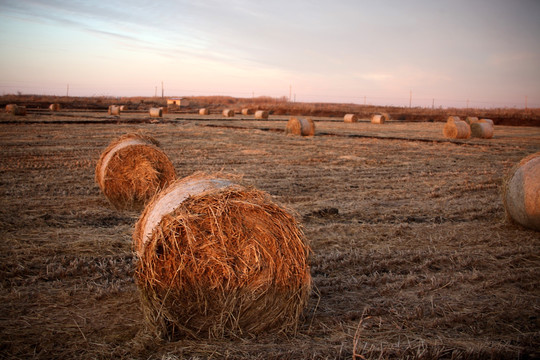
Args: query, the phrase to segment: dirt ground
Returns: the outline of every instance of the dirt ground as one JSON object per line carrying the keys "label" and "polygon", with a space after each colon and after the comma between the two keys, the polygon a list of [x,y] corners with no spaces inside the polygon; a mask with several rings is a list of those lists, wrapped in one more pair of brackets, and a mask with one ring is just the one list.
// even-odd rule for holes
{"label": "dirt ground", "polygon": [[[32,113],[22,119],[0,114],[0,358],[102,358],[181,359],[185,358],[326,359],[410,358],[415,359],[527,359],[540,358],[540,233],[507,223],[499,189],[505,173],[524,156],[540,150],[540,128],[496,126],[494,139],[447,140],[442,137],[442,123],[389,122],[383,125],[370,124],[366,119],[350,125],[337,118],[316,118],[317,136],[306,138],[284,135],[287,117],[272,117],[267,121],[256,121],[250,116],[230,118],[167,114],[160,123],[150,123],[146,114],[123,114],[118,120],[103,113],[64,112],[56,114]],[[157,139],[182,178],[196,171],[220,171],[243,175],[243,182],[270,193],[276,201],[296,212],[313,250],[310,260],[314,288],[296,336],[269,335],[251,339],[187,340],[169,343],[150,337],[143,330],[142,314],[132,274],[136,260],[130,238],[139,213],[114,211],[94,181],[95,165],[102,151],[118,136],[139,130]]]}

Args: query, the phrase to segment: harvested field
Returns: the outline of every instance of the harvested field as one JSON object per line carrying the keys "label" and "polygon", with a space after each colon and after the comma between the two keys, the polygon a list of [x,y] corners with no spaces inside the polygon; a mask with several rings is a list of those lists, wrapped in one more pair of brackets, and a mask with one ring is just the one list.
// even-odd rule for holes
{"label": "harvested field", "polygon": [[[60,113],[30,112],[23,118],[0,113],[0,195],[3,205],[0,209],[0,285],[0,354],[6,358],[108,358],[179,359],[183,358],[316,359],[410,358],[527,359],[540,357],[540,233],[506,223],[499,187],[506,172],[525,155],[540,151],[540,128],[495,126],[493,139],[444,139],[442,133],[443,123],[388,121],[383,127],[362,119],[352,124],[343,122],[343,117],[317,118],[315,137],[286,136],[284,132],[288,117],[271,115],[269,120],[253,120],[253,116],[224,119],[221,115],[167,114],[153,124],[147,112],[123,112],[120,119],[112,119],[104,112],[77,112],[64,109]],[[309,261],[314,288],[296,336],[262,335],[252,339],[185,340],[169,343],[154,339],[143,331],[143,316],[134,280],[135,260],[131,238],[139,213],[114,211],[94,181],[94,169],[102,151],[115,137],[140,130],[157,139],[181,178],[197,171],[212,173],[223,171],[243,176],[243,182],[270,193],[276,201],[295,211],[313,250]]]}

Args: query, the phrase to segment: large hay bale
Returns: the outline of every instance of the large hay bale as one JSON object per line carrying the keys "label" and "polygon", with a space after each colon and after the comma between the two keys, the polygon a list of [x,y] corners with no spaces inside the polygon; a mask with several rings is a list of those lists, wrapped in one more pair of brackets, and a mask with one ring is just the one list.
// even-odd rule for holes
{"label": "large hay bale", "polygon": [[477,122],[483,123],[487,123],[491,124],[492,127],[494,127],[494,123],[493,120],[489,119],[481,119]]}
{"label": "large hay bale", "polygon": [[358,120],[358,116],[355,114],[346,114],[344,117],[344,122],[349,123],[356,123]]}
{"label": "large hay bale", "polygon": [[52,103],[54,104],[50,104],[49,109],[51,111],[55,112],[60,111],[61,106],[60,105],[59,103]]}
{"label": "large hay bale", "polygon": [[465,121],[470,127],[470,125],[479,121],[478,117],[466,117]]}
{"label": "large hay bale", "polygon": [[150,117],[160,117],[160,119],[163,115],[163,108],[159,107],[152,107],[149,109],[149,113]]}
{"label": "large hay bale", "polygon": [[176,178],[174,166],[166,155],[159,147],[159,143],[153,138],[139,134],[127,134],[112,142],[101,155],[96,167],[95,179],[102,191],[114,207],[118,209],[141,210],[152,197]]}
{"label": "large hay bale", "polygon": [[123,112],[128,110],[128,106],[126,105],[121,105],[120,107],[120,111]]}
{"label": "large hay bale", "polygon": [[199,110],[199,114],[202,115],[209,115],[209,110],[206,108],[202,108],[200,109]]}
{"label": "large hay bale", "polygon": [[224,117],[234,117],[234,110],[230,109],[224,109],[222,113]]}
{"label": "large hay bale", "polygon": [[390,115],[387,113],[377,113],[373,115],[372,114],[371,123],[376,124],[384,124],[385,122],[390,120]]}
{"label": "large hay bale", "polygon": [[460,139],[466,139],[470,137],[471,131],[470,126],[464,121],[449,118],[443,129],[443,135],[445,138]]}
{"label": "large hay bale", "polygon": [[457,121],[463,121],[458,117],[460,116],[449,116],[447,119],[447,123],[453,123]]}
{"label": "large hay bale", "polygon": [[24,106],[20,106],[16,104],[10,104],[6,105],[6,112],[11,114],[14,115],[21,116],[25,116],[26,114],[26,107]]}
{"label": "large hay bale", "polygon": [[288,122],[285,130],[286,134],[289,134],[305,136],[315,136],[315,124],[311,118],[303,118],[291,117]]}
{"label": "large hay bale", "polygon": [[494,131],[493,125],[487,122],[474,122],[470,124],[471,133],[471,137],[475,137],[479,138],[490,139],[493,137]]}
{"label": "large hay bale", "polygon": [[226,179],[196,175],[176,182],[163,191],[148,205],[138,221],[133,236],[134,248],[138,256],[135,277],[140,292],[146,325],[157,336],[171,340],[187,336],[196,338],[247,337],[264,332],[294,332],[309,295],[311,280],[307,259],[309,249],[295,219],[286,211],[274,203],[268,194],[258,190],[237,185]]}
{"label": "large hay bale", "polygon": [[540,231],[540,151],[524,158],[509,171],[503,182],[503,203],[507,215],[507,219],[532,229]]}
{"label": "large hay bale", "polygon": [[119,116],[121,112],[120,107],[121,106],[115,105],[110,105],[108,109],[108,114],[110,115]]}
{"label": "large hay bale", "polygon": [[255,118],[258,119],[268,119],[269,115],[269,112],[265,110],[257,110],[255,113]]}
{"label": "large hay bale", "polygon": [[249,115],[253,114],[253,110],[249,108],[243,108],[241,111],[242,115]]}

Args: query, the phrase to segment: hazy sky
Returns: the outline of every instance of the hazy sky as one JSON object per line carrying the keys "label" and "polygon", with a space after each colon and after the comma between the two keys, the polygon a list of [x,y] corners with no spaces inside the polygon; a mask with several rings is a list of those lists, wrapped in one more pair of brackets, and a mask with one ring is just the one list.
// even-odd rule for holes
{"label": "hazy sky", "polygon": [[69,95],[154,96],[156,85],[160,96],[162,80],[166,96],[210,95],[253,96],[289,96],[289,91],[299,101],[315,101],[407,105],[412,92],[412,106],[439,106],[478,106],[524,106],[526,96],[529,107],[540,107],[540,0],[534,0],[269,0],[178,0],[174,1],[110,0],[0,0],[0,93],[11,93],[65,95],[69,83]]}

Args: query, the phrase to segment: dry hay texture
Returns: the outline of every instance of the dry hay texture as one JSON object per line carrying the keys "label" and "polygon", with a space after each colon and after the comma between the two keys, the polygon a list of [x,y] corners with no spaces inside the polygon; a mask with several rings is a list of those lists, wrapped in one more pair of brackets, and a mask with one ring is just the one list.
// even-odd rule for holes
{"label": "dry hay texture", "polygon": [[153,107],[149,109],[149,113],[150,117],[162,117],[163,113],[163,108],[159,108]]}
{"label": "dry hay texture", "polygon": [[477,121],[470,124],[471,136],[472,137],[490,139],[492,138],[494,133],[494,129],[493,125],[487,122],[481,122]]}
{"label": "dry hay texture", "polygon": [[14,115],[21,116],[25,116],[26,114],[26,107],[24,106],[20,106],[16,104],[10,104],[6,105],[6,112],[11,114]]}
{"label": "dry hay texture", "polygon": [[358,116],[355,114],[346,114],[344,117],[344,122],[349,123],[354,123],[358,121]]}
{"label": "dry hay texture", "polygon": [[195,338],[248,337],[265,332],[294,333],[301,314],[307,302],[311,286],[311,278],[307,260],[309,249],[302,232],[293,216],[272,201],[269,195],[262,191],[237,185],[226,179],[195,175],[173,183],[148,205],[137,223],[133,236],[134,246],[139,258],[135,275],[140,294],[147,329],[156,336],[171,340],[188,337]]}
{"label": "dry hay texture", "polygon": [[374,114],[371,119],[371,123],[376,124],[384,124],[385,122],[390,120],[390,115],[387,113],[381,113],[377,114]]}
{"label": "dry hay texture", "polygon": [[121,109],[120,111],[120,106],[116,105],[110,105],[108,109],[108,113],[109,115],[113,115],[117,116],[120,115]]}
{"label": "dry hay texture", "polygon": [[315,136],[315,124],[311,118],[303,118],[291,117],[288,122],[285,130],[286,134],[289,134],[305,136]]}
{"label": "dry hay texture", "polygon": [[176,178],[175,168],[167,156],[159,147],[159,143],[153,138],[140,134],[127,134],[112,142],[103,152],[96,166],[95,179],[104,194],[114,207],[119,210],[141,210],[152,197]]}
{"label": "dry hay texture", "polygon": [[224,109],[222,113],[224,117],[234,117],[234,110],[230,109]]}
{"label": "dry hay texture", "polygon": [[522,226],[540,231],[540,151],[524,158],[509,171],[503,182],[503,203],[507,215],[507,219],[522,225]]}
{"label": "dry hay texture", "polygon": [[464,121],[460,120],[458,116],[450,116],[447,121],[443,128],[443,135],[445,138],[460,139],[466,139],[470,137],[471,133],[471,129],[469,125]]}
{"label": "dry hay texture", "polygon": [[209,115],[209,110],[206,108],[202,108],[200,109],[199,110],[199,114],[202,115]]}
{"label": "dry hay texture", "polygon": [[259,110],[255,112],[255,118],[258,119],[268,119],[269,115],[269,112],[264,110]]}

